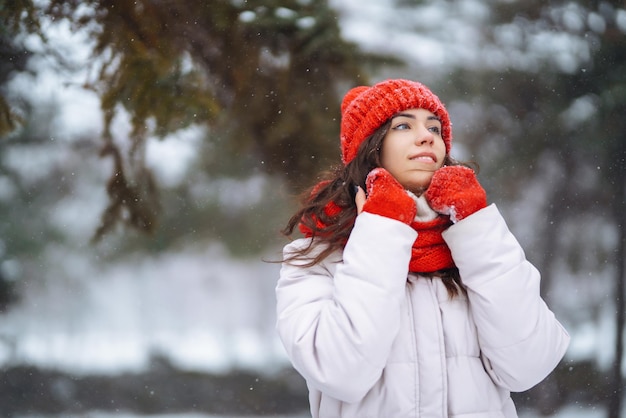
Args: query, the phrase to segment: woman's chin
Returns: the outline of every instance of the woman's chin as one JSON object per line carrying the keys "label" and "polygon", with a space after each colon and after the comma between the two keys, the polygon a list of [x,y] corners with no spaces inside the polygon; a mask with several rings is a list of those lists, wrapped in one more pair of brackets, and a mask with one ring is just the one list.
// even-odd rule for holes
{"label": "woman's chin", "polygon": [[432,178],[432,174],[428,176],[418,180],[420,181],[409,182],[403,186],[408,190],[409,190],[418,196],[422,194],[428,187]]}
{"label": "woman's chin", "polygon": [[428,185],[413,185],[415,186],[406,187],[406,189],[410,191],[414,194],[419,197],[420,196],[425,192],[428,187]]}

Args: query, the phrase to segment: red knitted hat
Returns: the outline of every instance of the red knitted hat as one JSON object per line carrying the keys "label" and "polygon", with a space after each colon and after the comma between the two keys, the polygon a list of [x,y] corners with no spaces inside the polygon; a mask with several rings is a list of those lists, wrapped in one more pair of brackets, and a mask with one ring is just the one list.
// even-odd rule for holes
{"label": "red knitted hat", "polygon": [[418,108],[429,110],[440,119],[442,126],[442,135],[446,148],[446,153],[450,152],[452,136],[451,125],[448,113],[443,104],[427,87],[418,82],[401,79],[391,79],[376,84],[370,87],[364,86],[355,87],[347,92],[343,99],[341,109],[342,115],[340,136],[341,142],[342,160],[346,165],[356,156],[358,149],[362,142],[375,132],[379,127],[396,114],[404,110]]}

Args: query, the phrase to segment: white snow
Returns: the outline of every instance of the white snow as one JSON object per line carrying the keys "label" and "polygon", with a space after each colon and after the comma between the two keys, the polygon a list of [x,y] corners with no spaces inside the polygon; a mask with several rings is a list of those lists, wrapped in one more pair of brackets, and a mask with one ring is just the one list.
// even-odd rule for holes
{"label": "white snow", "polygon": [[[583,407],[574,405],[566,407],[554,414],[550,415],[537,415],[539,414],[523,411],[519,411],[519,418],[602,418],[606,417],[606,411],[602,408],[595,408]],[[223,416],[188,413],[176,414],[141,415],[141,418],[253,418],[251,417],[235,416],[229,415],[228,417]],[[134,414],[118,413],[107,413],[93,412],[75,416],[63,414],[62,418],[139,418],[139,416]],[[311,416],[307,414],[300,415],[278,416],[272,416],[275,418],[306,418]],[[16,418],[55,418],[48,416],[27,415]],[[622,417],[626,417],[625,413]]]}
{"label": "white snow", "polygon": [[205,248],[188,248],[158,256],[134,257],[107,267],[96,267],[79,254],[64,254],[62,263],[55,265],[51,262],[44,280],[55,284],[26,294],[24,302],[0,318],[0,364],[31,364],[52,368],[59,368],[76,373],[113,373],[130,370],[139,371],[149,366],[150,355],[161,355],[181,369],[225,372],[232,368],[267,370],[284,365],[286,360],[274,334],[274,305],[273,286],[278,273],[278,265],[254,260],[239,260],[231,258],[218,244]]}

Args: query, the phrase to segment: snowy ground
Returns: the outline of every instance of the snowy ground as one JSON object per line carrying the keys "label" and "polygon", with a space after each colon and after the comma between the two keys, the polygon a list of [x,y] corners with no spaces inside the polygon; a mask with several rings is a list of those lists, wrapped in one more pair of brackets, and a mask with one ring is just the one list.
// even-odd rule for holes
{"label": "snowy ground", "polygon": [[[252,416],[235,416],[196,414],[190,413],[172,414],[146,415],[139,415],[124,413],[109,413],[93,412],[79,415],[63,415],[63,418],[256,418]],[[582,408],[573,406],[565,408],[557,413],[548,417],[526,412],[520,412],[519,418],[603,418],[607,415],[604,409],[596,408]],[[28,415],[15,418],[62,418],[60,417],[45,415]],[[302,414],[304,415],[289,415],[273,416],[273,418],[306,418],[310,415]],[[626,418],[626,412],[621,415]]]}
{"label": "snowy ground", "polygon": [[[68,416],[63,414],[63,418],[141,418],[214,418],[256,418],[254,417],[230,416],[219,415],[221,416],[214,415],[194,414],[167,414],[151,415],[147,416],[143,415],[141,416],[137,415],[120,413],[119,414],[99,413],[96,412],[92,413]],[[30,415],[26,416],[16,417],[18,418],[56,418],[56,417],[37,415]],[[290,416],[275,416],[272,418],[304,418],[304,416],[288,415]]]}
{"label": "snowy ground", "polygon": [[[94,413],[67,416],[69,415],[63,415],[63,418],[141,418],[215,418],[256,418],[251,416],[247,417],[239,416],[234,416],[194,414],[184,413],[186,414],[167,414],[151,415],[147,416],[143,415],[142,416],[131,414],[126,414],[122,413],[116,414],[94,412]],[[17,418],[58,418],[56,417],[37,415],[30,415],[26,416],[16,417]],[[292,415],[286,416],[273,416],[273,418],[305,418],[305,415]]]}
{"label": "snowy ground", "polygon": [[[64,414],[62,418],[256,418],[251,416],[245,417],[242,416],[193,414],[186,413],[180,414],[165,414],[144,416],[121,413],[104,413],[94,412],[90,413],[70,416]],[[563,409],[557,413],[548,417],[526,412],[520,412],[519,418],[602,418],[606,417],[606,413],[604,409],[600,408],[585,408],[576,406],[572,406]],[[291,415],[273,416],[273,418],[306,418],[310,415],[302,414],[304,415]],[[57,417],[37,415],[29,415],[15,418],[61,418]],[[626,418],[626,410],[621,416]]]}
{"label": "snowy ground", "polygon": [[[548,417],[542,416],[532,413],[520,413],[519,418],[606,418],[606,413],[604,409],[594,408],[582,408],[573,406],[575,407],[567,407],[555,414]],[[621,416],[626,416],[624,414]]]}

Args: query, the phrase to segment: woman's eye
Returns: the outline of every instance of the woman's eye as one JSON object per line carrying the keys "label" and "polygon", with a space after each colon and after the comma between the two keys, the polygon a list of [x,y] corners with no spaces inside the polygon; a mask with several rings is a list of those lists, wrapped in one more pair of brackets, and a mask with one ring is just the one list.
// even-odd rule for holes
{"label": "woman's eye", "polygon": [[429,128],[430,131],[436,134],[440,135],[441,133],[441,128],[438,126],[433,126]]}
{"label": "woman's eye", "polygon": [[408,123],[401,123],[397,125],[392,129],[397,130],[402,130],[409,129],[410,127]]}

